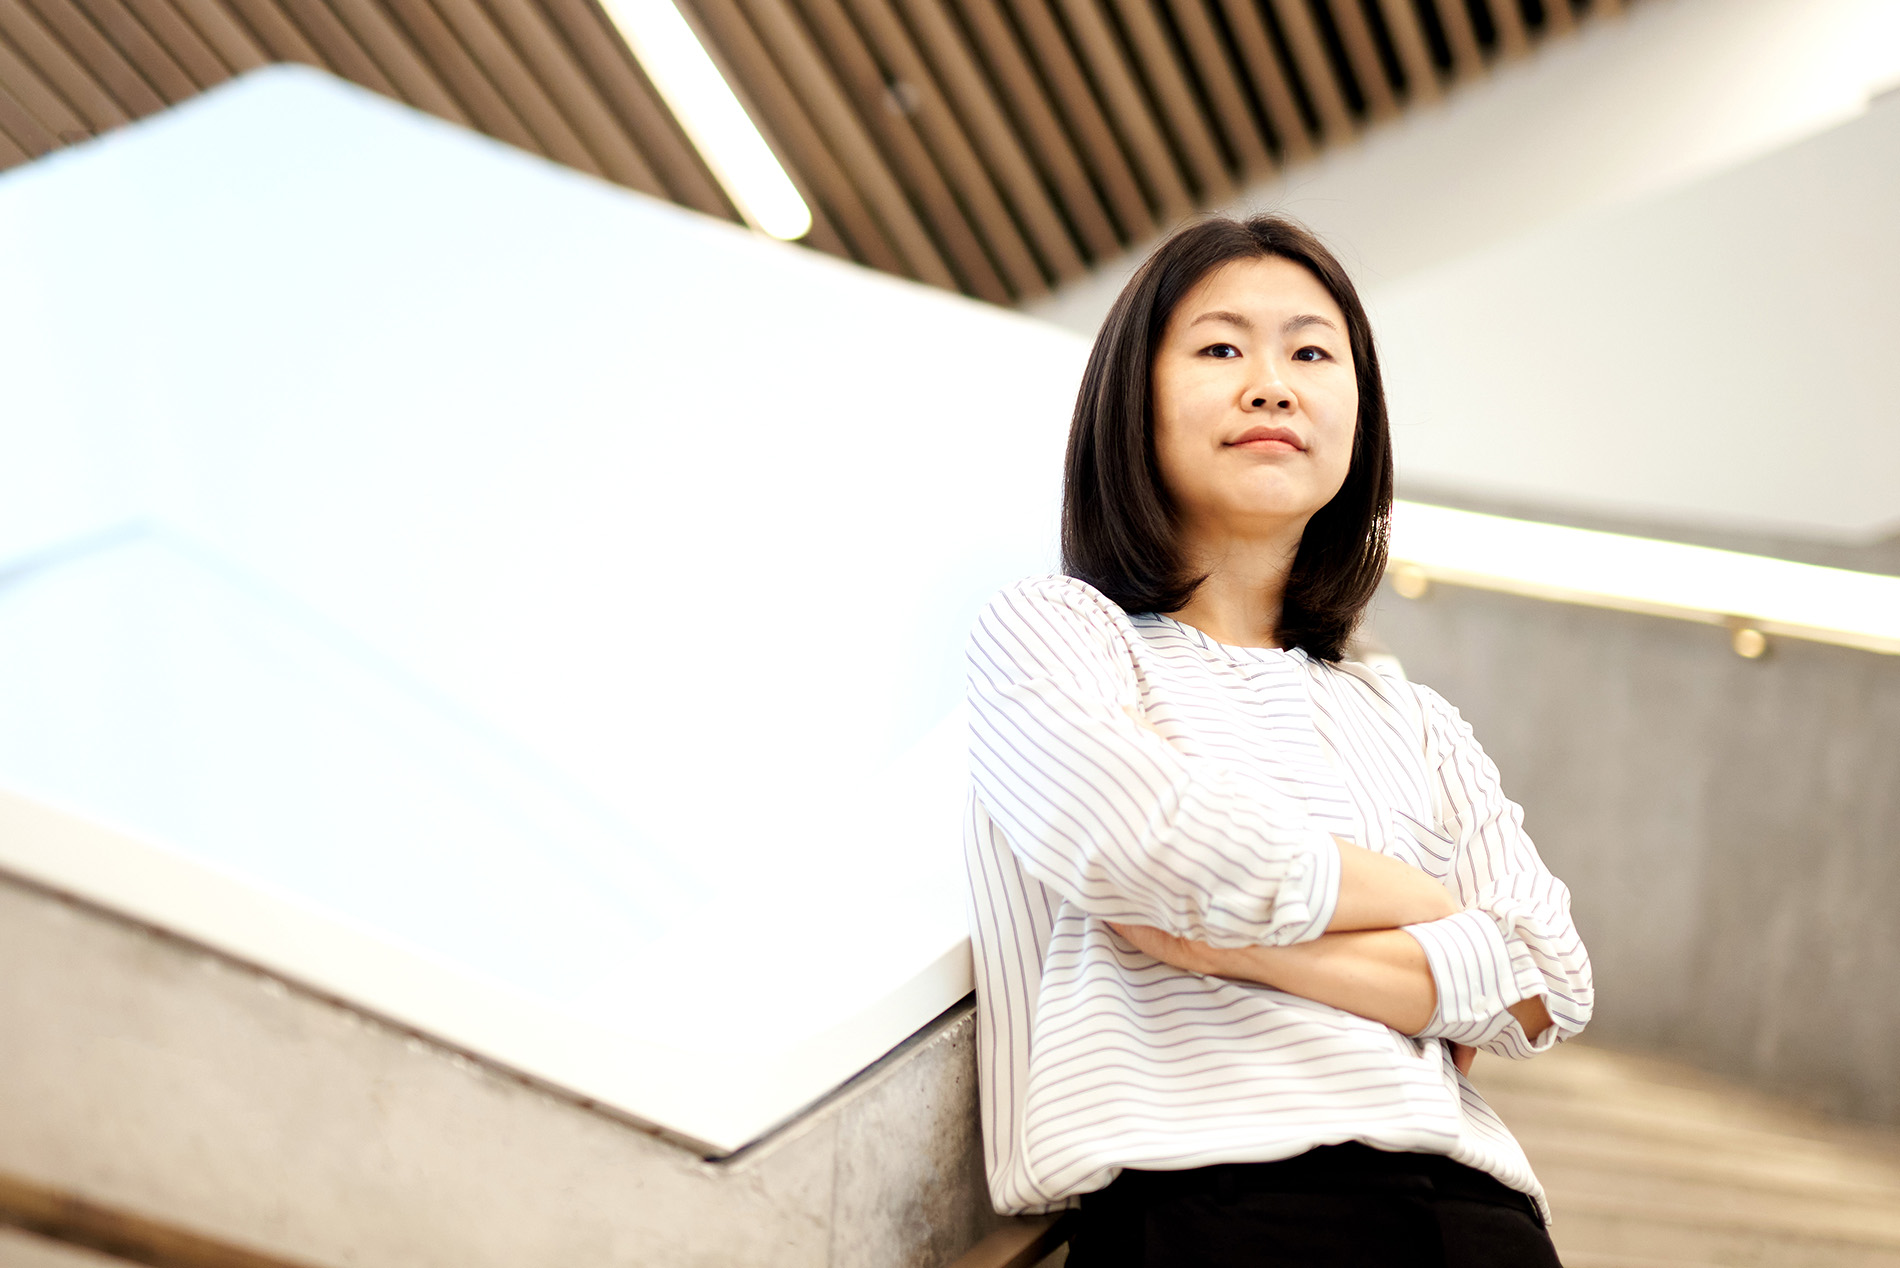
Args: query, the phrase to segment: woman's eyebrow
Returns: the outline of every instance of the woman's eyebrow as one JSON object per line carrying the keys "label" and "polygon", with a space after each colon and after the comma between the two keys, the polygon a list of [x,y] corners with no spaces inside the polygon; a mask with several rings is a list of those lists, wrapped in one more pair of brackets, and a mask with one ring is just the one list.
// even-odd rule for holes
{"label": "woman's eyebrow", "polygon": [[[1189,324],[1190,328],[1206,322],[1220,322],[1248,331],[1255,329],[1255,323],[1243,314],[1226,310],[1211,310],[1198,315]],[[1313,325],[1323,326],[1337,333],[1338,327],[1327,318],[1313,314],[1299,314],[1288,319],[1282,326],[1282,334],[1290,334]]]}
{"label": "woman's eyebrow", "polygon": [[1198,315],[1189,323],[1190,327],[1206,322],[1215,321],[1226,323],[1241,329],[1251,331],[1255,324],[1243,314],[1224,310],[1212,310]]}

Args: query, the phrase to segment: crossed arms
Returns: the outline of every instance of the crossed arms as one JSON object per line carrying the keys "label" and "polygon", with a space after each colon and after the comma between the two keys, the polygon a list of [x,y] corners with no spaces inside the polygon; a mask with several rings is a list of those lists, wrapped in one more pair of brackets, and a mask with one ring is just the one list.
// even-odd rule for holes
{"label": "crossed arms", "polygon": [[[1568,915],[1568,892],[1542,865],[1521,827],[1521,812],[1499,789],[1496,771],[1455,711],[1423,687],[1391,707],[1418,709],[1425,819],[1395,807],[1387,824],[1367,824],[1373,835],[1411,836],[1424,853],[1448,860],[1443,883],[1403,860],[1339,840],[1315,815],[1303,776],[1268,759],[1243,766],[1184,751],[1148,721],[1133,663],[1128,618],[1082,582],[1048,577],[1000,594],[980,620],[970,643],[971,773],[983,808],[1007,837],[1017,864],[1126,953],[1130,945],[1180,969],[1259,982],[1417,1035],[1523,1057],[1581,1029],[1591,1008],[1588,960]],[[1219,745],[1224,716],[1213,693],[1189,685],[1171,710],[1170,726],[1198,710]]]}
{"label": "crossed arms", "polygon": [[[1437,1009],[1437,990],[1423,946],[1402,927],[1457,915],[1458,907],[1443,886],[1410,865],[1335,838],[1340,857],[1339,897],[1332,918],[1321,937],[1292,945],[1219,948],[1173,935],[1151,926],[1112,924],[1114,930],[1143,953],[1187,971],[1260,983],[1380,1022],[1406,1034],[1416,1034],[1429,1024]],[[1533,1043],[1551,1021],[1542,996],[1534,995],[1507,1006]],[[1475,1049],[1455,1043],[1453,1052],[1460,1070],[1468,1071]]]}

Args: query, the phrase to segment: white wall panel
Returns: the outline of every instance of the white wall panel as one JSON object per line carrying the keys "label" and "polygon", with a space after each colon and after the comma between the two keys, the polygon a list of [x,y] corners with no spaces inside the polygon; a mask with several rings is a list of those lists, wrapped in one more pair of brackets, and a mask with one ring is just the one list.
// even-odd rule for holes
{"label": "white wall panel", "polygon": [[1420,274],[1382,291],[1371,308],[1383,342],[1402,482],[1663,520],[1866,544],[1900,531],[1900,358],[1900,97],[1894,95],[1851,122],[1734,169],[1639,203],[1578,217]]}
{"label": "white wall panel", "polygon": [[1084,345],[1061,330],[766,240],[538,161],[300,68],[275,68],[0,180],[0,577],[0,784],[78,818],[9,811],[0,860],[166,922],[717,1148],[736,1147],[849,1076],[967,990],[957,825],[962,788],[961,643],[976,606],[1001,583],[1052,566],[1060,452]]}

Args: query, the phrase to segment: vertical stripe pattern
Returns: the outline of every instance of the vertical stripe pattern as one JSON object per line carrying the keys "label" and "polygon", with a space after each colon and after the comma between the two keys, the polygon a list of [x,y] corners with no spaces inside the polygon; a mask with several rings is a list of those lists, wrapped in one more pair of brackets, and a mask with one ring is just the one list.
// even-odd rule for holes
{"label": "vertical stripe pattern", "polygon": [[[1490,762],[1456,711],[1433,692],[1355,663],[1321,663],[1296,650],[1228,647],[1167,616],[1130,616],[1082,581],[1043,576],[1007,588],[982,612],[969,644],[971,791],[965,836],[979,1000],[981,1097],[990,1188],[999,1211],[1026,1213],[1059,1209],[1129,1166],[1165,1169],[1287,1157],[1318,1145],[1356,1139],[1379,1148],[1448,1154],[1544,1201],[1521,1147],[1451,1063],[1447,1040],[1524,1058],[1582,1030],[1591,1010],[1590,965],[1570,919],[1568,890],[1544,868]],[[1113,935],[1106,922],[1141,923],[1218,946],[1286,945],[1318,937],[1332,917],[1339,881],[1334,835],[1410,862],[1448,885],[1464,909],[1452,918],[1410,928],[1430,962],[1440,1006],[1418,1037],[1272,988],[1192,974],[1152,960]],[[1544,996],[1554,1024],[1532,1043],[1506,1007],[1533,994]]]}

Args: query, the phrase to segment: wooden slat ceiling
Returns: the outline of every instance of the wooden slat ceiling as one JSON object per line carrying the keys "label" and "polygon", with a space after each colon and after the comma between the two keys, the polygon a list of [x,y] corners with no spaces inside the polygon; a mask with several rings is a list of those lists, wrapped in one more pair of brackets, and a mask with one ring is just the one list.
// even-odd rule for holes
{"label": "wooden slat ceiling", "polygon": [[[1385,120],[1620,6],[1620,0],[679,0],[813,208],[811,247],[1000,304],[1034,296],[1149,238],[1165,225]],[[738,215],[595,0],[0,0],[0,169],[163,109],[236,74],[273,61],[303,62],[569,166],[731,220]]]}

